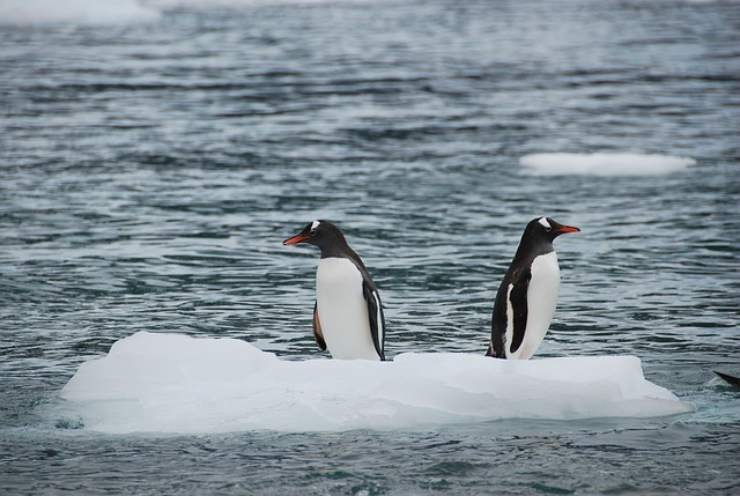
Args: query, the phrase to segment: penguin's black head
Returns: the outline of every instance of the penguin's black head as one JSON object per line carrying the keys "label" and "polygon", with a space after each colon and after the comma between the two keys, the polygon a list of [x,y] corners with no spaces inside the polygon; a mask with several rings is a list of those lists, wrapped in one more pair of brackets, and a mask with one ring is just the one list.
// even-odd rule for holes
{"label": "penguin's black head", "polygon": [[305,226],[301,232],[283,241],[283,245],[294,245],[304,243],[315,245],[323,251],[332,247],[346,245],[346,241],[341,231],[335,225],[328,221],[324,220],[315,220]]}
{"label": "penguin's black head", "polygon": [[525,235],[529,238],[546,240],[551,243],[555,238],[562,234],[578,232],[581,230],[578,227],[563,225],[548,217],[538,217],[529,222],[525,230]]}

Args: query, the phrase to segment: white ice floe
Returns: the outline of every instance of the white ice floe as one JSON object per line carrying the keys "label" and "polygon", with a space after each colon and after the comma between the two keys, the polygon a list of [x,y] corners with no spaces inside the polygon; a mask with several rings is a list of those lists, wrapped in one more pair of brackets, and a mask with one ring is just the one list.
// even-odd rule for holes
{"label": "white ice floe", "polygon": [[617,153],[594,153],[590,154],[568,153],[540,153],[527,155],[520,158],[519,162],[528,172],[538,175],[585,175],[608,176],[646,176],[663,175],[682,170],[697,163],[692,158],[653,154]]}
{"label": "white ice floe", "polygon": [[0,24],[18,24],[22,25],[71,23],[76,24],[112,24],[156,20],[160,14],[159,10],[137,0],[1,0],[0,5]]}
{"label": "white ice floe", "polygon": [[67,414],[78,415],[87,429],[111,433],[149,432],[178,433],[201,433],[267,429],[283,431],[332,431],[354,429],[425,428],[440,424],[510,418],[569,419],[604,417],[644,417],[670,415],[688,411],[688,407],[665,389],[644,379],[639,358],[631,356],[569,357],[507,362],[475,354],[443,353],[408,353],[397,356],[393,362],[353,361],[318,359],[288,362],[240,340],[195,338],[182,335],[139,332],[114,344],[107,356],[84,363],[61,392]]}
{"label": "white ice floe", "polygon": [[[238,8],[274,4],[304,4],[323,3],[331,0],[0,0],[0,25],[13,24],[17,25],[58,24],[87,25],[130,23],[156,20],[168,9],[184,8],[202,10],[217,8]],[[349,2],[362,0],[344,0]]]}

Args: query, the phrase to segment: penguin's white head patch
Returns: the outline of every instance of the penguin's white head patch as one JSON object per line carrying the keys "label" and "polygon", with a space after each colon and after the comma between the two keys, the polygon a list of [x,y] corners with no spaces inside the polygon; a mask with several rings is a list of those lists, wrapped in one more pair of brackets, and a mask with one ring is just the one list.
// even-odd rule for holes
{"label": "penguin's white head patch", "polygon": [[551,229],[551,226],[547,220],[547,218],[545,217],[541,217],[538,222],[544,227],[547,229]]}
{"label": "penguin's white head patch", "polygon": [[312,231],[316,229],[320,224],[321,223],[317,220],[314,220],[311,225],[311,229]]}

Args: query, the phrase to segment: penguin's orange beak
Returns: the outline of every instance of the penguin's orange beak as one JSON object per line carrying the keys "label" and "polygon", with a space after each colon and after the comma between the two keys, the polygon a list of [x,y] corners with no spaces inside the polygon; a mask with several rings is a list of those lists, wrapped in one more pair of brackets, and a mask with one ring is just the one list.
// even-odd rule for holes
{"label": "penguin's orange beak", "polygon": [[304,242],[309,239],[310,236],[301,233],[287,239],[283,241],[283,245],[295,245]]}
{"label": "penguin's orange beak", "polygon": [[580,228],[574,226],[570,226],[564,225],[562,227],[561,225],[557,232],[561,234],[568,233],[581,232]]}

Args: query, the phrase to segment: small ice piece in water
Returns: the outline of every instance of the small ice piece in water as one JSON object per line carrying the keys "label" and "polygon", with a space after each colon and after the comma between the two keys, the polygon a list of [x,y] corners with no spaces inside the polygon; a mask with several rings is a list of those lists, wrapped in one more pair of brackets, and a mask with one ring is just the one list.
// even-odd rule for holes
{"label": "small ice piece in water", "polygon": [[114,343],[107,356],[84,363],[61,392],[66,414],[81,417],[86,429],[110,433],[150,432],[171,433],[207,433],[267,429],[281,431],[337,431],[353,429],[426,428],[442,424],[510,418],[573,419],[604,417],[645,417],[670,415],[690,411],[673,393],[644,379],[639,358],[631,356],[595,356],[552,358],[523,361],[494,359],[476,354],[450,353],[405,353],[390,362],[320,359],[288,362],[238,339],[193,338],[185,335],[140,332]]}
{"label": "small ice piece in water", "polygon": [[519,162],[527,172],[537,175],[585,175],[608,176],[653,176],[670,174],[696,164],[695,160],[691,158],[654,154],[616,153],[594,153],[590,154],[568,153],[540,153],[527,155],[520,158]]}
{"label": "small ice piece in water", "polygon": [[157,20],[160,15],[159,10],[150,6],[147,2],[136,0],[3,0],[0,4],[0,25],[7,24],[33,25],[38,24],[113,24]]}

